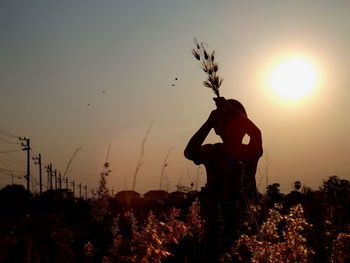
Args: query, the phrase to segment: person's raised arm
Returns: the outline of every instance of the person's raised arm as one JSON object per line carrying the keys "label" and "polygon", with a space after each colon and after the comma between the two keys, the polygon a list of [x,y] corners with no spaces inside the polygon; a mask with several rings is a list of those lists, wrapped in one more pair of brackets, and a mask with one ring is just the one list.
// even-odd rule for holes
{"label": "person's raised arm", "polygon": [[197,160],[200,155],[201,147],[203,143],[210,131],[214,126],[214,121],[217,114],[216,110],[212,111],[208,119],[192,137],[186,147],[184,151],[184,154],[186,158],[193,161]]}
{"label": "person's raised arm", "polygon": [[250,155],[252,156],[256,156],[257,158],[261,157],[263,153],[262,142],[262,135],[260,129],[250,120],[247,117],[243,116],[241,117],[244,118],[244,126],[245,132],[249,135],[250,139],[250,141],[248,145],[250,150]]}

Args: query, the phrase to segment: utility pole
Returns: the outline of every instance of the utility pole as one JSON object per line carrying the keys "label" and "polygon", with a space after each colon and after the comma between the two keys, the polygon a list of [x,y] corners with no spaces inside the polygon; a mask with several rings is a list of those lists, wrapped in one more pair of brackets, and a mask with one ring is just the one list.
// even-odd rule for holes
{"label": "utility pole", "polygon": [[34,163],[34,164],[39,165],[39,190],[41,196],[42,193],[42,171],[41,158],[41,154],[39,154],[38,157],[33,157]]}
{"label": "utility pole", "polygon": [[59,173],[59,178],[58,176],[59,185],[59,189],[62,189],[62,179],[60,171]]}
{"label": "utility pole", "polygon": [[74,179],[71,183],[73,190],[72,188],[73,192],[73,198],[75,195],[75,183]]}
{"label": "utility pole", "polygon": [[84,186],[85,194],[85,198],[87,201],[87,185]]}
{"label": "utility pole", "polygon": [[30,144],[30,139],[25,137],[19,137],[19,139],[20,141],[25,141],[25,143],[22,142],[21,145],[21,146],[25,147],[21,150],[26,151],[27,151],[27,172],[26,176],[27,184],[27,191],[30,192],[30,149],[31,151]]}
{"label": "utility pole", "polygon": [[29,181],[31,182],[31,185],[32,193],[35,194],[35,185],[36,185],[34,180]]}
{"label": "utility pole", "polygon": [[48,177],[48,182],[47,187],[48,187],[50,183],[50,189],[51,191],[53,187],[52,182],[52,175],[53,177],[52,172],[52,165],[50,162],[50,164],[46,166]]}
{"label": "utility pole", "polygon": [[69,189],[69,185],[68,184],[69,180],[68,182],[68,177],[65,178],[66,186],[67,192]]}
{"label": "utility pole", "polygon": [[81,198],[81,185],[82,187],[81,182],[79,185],[78,183],[79,191],[79,198]]}
{"label": "utility pole", "polygon": [[50,189],[49,188],[50,179],[48,178],[50,178],[49,171],[49,165],[47,165],[45,166],[47,174],[47,179],[46,190]]}
{"label": "utility pole", "polygon": [[54,170],[55,186],[55,190],[57,190],[57,169]]}
{"label": "utility pole", "polygon": [[49,166],[50,180],[50,190],[53,190],[53,183],[52,179],[53,175],[52,167],[52,163],[50,163]]}

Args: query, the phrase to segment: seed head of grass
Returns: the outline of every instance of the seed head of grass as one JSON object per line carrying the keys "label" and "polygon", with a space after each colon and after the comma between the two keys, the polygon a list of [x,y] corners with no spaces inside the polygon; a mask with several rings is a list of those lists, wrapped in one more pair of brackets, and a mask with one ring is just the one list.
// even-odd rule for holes
{"label": "seed head of grass", "polygon": [[214,62],[215,58],[215,50],[211,51],[207,50],[207,46],[204,42],[198,43],[197,39],[195,37],[194,41],[195,45],[195,49],[192,49],[192,53],[196,60],[200,61],[201,66],[202,70],[206,73],[207,77],[207,79],[203,81],[203,85],[213,90],[214,94],[218,97],[220,96],[219,92],[219,88],[223,82],[223,78],[219,77],[218,74],[219,66],[217,62]]}

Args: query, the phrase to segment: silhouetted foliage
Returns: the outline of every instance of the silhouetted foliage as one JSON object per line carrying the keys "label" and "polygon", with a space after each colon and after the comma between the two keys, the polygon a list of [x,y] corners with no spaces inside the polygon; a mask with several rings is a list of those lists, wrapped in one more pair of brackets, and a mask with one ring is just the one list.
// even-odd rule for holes
{"label": "silhouetted foliage", "polygon": [[7,185],[7,186],[0,190],[0,208],[1,206],[0,212],[2,216],[18,215],[22,215],[26,213],[28,211],[32,197],[32,195],[26,191],[26,189],[21,185]]}
{"label": "silhouetted foliage", "polygon": [[280,184],[278,183],[273,183],[275,184],[268,185],[266,188],[266,198],[268,206],[271,206],[276,203],[280,203],[283,201],[284,197],[285,196],[281,193],[280,192]]}
{"label": "silhouetted foliage", "polygon": [[[65,190],[53,190],[44,192],[41,196],[34,196],[28,193],[23,186],[9,185],[0,190],[1,215],[0,222],[0,262],[9,262],[46,262],[132,262],[139,249],[147,249],[147,244],[154,244],[150,248],[155,258],[162,259],[162,262],[194,262],[206,262],[204,251],[211,248],[205,247],[199,237],[188,230],[195,231],[195,226],[202,226],[198,214],[188,218],[190,206],[197,199],[201,200],[206,193],[193,191],[187,193],[175,192],[152,191],[142,196],[135,192],[130,193],[131,199],[127,198],[129,191],[123,191],[107,198],[107,208],[109,212],[102,215],[102,221],[92,216],[94,202],[73,197],[72,192]],[[250,210],[250,215],[243,224],[240,234],[246,234],[240,240],[239,250],[240,256],[252,257],[251,250],[244,252],[244,245],[255,251],[255,256],[263,255],[266,248],[273,254],[281,248],[290,249],[272,258],[276,259],[293,254],[293,242],[299,242],[304,250],[308,252],[308,262],[347,262],[350,254],[349,242],[350,238],[350,206],[349,181],[336,176],[332,176],[325,180],[319,190],[313,190],[300,182],[286,195],[282,194],[278,183],[269,185],[259,204]],[[223,262],[239,262],[235,254],[229,251],[221,251],[226,255]],[[263,236],[268,235],[270,230],[277,235],[270,241],[259,236],[259,231],[263,231]],[[268,207],[277,210],[283,218],[271,217]],[[166,232],[173,227],[177,228],[176,233]],[[299,224],[304,224],[303,231],[298,230]],[[141,260],[143,255],[140,251],[137,257]],[[152,237],[152,228],[157,229]],[[276,228],[270,228],[273,221]],[[165,243],[158,246],[157,241]],[[237,244],[232,241],[232,248]],[[289,243],[285,237],[291,238]],[[302,258],[303,254],[295,254]],[[168,211],[173,211],[171,217]],[[151,231],[148,235],[146,229]],[[247,258],[245,262],[250,262]]]}
{"label": "silhouetted foliage", "polygon": [[339,201],[347,199],[350,197],[350,183],[348,180],[342,179],[336,176],[330,176],[328,180],[324,181],[320,189],[325,195],[326,200],[331,201]]}

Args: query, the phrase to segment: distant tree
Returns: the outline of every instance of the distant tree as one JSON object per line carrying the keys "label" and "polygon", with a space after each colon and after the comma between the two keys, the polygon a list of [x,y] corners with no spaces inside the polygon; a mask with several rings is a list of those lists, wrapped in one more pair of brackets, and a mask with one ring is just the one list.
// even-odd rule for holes
{"label": "distant tree", "polygon": [[288,194],[285,197],[285,205],[288,207],[294,206],[300,203],[303,203],[304,200],[303,195],[300,191],[301,187],[301,182],[299,181],[295,181],[294,184],[294,190],[293,190]]}
{"label": "distant tree", "polygon": [[346,199],[350,197],[350,183],[348,180],[344,179],[340,179],[338,176],[334,175],[329,177],[328,180],[325,180],[320,188],[321,192],[325,193],[325,198],[328,200],[342,200]]}
{"label": "distant tree", "polygon": [[294,187],[296,191],[299,191],[301,188],[301,182],[299,181],[295,181],[294,183]]}
{"label": "distant tree", "polygon": [[284,198],[284,196],[281,192],[280,194],[280,184],[278,183],[273,183],[275,184],[271,184],[266,187],[266,192],[267,204],[269,205],[273,205],[271,204],[282,202]]}
{"label": "distant tree", "polygon": [[21,185],[8,185],[4,187],[4,188],[0,190],[0,214],[7,215],[18,214],[22,214],[27,212],[29,208],[32,195]]}
{"label": "distant tree", "polygon": [[313,193],[314,192],[312,188],[309,187],[304,185],[303,187],[302,185],[301,192],[302,194],[306,196],[307,196]]}

